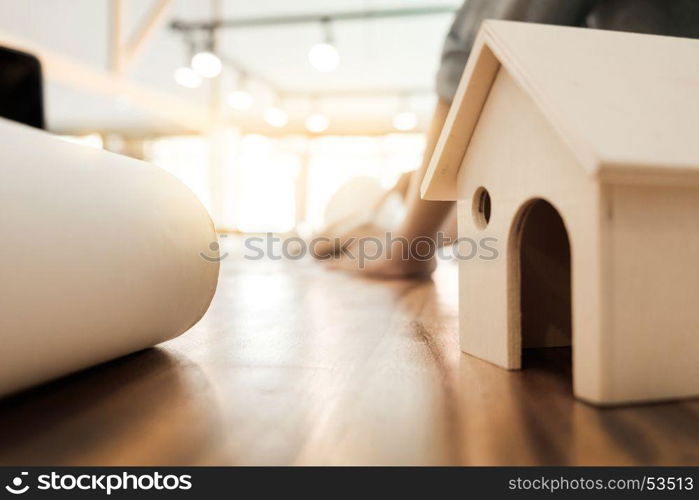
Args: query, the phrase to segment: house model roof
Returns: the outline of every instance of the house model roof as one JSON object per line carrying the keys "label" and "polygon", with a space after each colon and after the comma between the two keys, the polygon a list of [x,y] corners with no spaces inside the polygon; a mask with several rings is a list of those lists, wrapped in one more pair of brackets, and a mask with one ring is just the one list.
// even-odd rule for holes
{"label": "house model roof", "polygon": [[456,176],[490,89],[499,69],[505,69],[532,99],[571,149],[583,168],[602,182],[627,183],[699,184],[699,40],[493,20],[483,23],[423,183],[422,194],[425,199],[456,199]]}

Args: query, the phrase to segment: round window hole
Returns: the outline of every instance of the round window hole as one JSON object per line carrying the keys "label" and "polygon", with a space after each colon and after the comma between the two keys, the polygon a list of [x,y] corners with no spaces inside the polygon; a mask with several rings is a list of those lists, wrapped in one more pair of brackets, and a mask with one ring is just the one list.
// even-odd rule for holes
{"label": "round window hole", "polygon": [[476,191],[473,200],[473,208],[472,208],[474,220],[476,227],[481,230],[486,228],[490,220],[491,214],[491,199],[488,191],[483,187],[479,187]]}

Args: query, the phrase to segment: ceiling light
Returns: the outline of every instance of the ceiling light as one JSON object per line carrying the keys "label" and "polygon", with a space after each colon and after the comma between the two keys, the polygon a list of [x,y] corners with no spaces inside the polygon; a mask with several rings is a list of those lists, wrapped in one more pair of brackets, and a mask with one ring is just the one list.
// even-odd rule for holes
{"label": "ceiling light", "polygon": [[253,105],[254,101],[252,95],[248,91],[242,90],[233,90],[227,97],[227,102],[230,107],[237,110],[243,110],[250,109]]}
{"label": "ceiling light", "polygon": [[197,52],[192,58],[191,63],[192,69],[201,76],[207,78],[213,78],[219,75],[222,69],[222,63],[219,57],[212,52],[208,51]]}
{"label": "ceiling light", "polygon": [[410,111],[404,111],[396,114],[393,118],[393,125],[397,130],[404,131],[409,131],[415,129],[417,125],[418,120],[417,116],[414,112]]}
{"label": "ceiling light", "polygon": [[321,113],[316,113],[307,117],[305,123],[307,130],[314,133],[319,133],[328,129],[329,123],[327,116]]}
{"label": "ceiling light", "polygon": [[267,109],[264,114],[264,120],[271,126],[276,128],[280,128],[285,126],[288,122],[288,115],[286,111],[279,107],[274,106]]}
{"label": "ceiling light", "polygon": [[321,72],[331,72],[338,68],[340,58],[338,50],[334,44],[334,39],[331,25],[329,19],[324,19],[321,24],[323,32],[323,42],[313,45],[308,52],[308,59],[312,67]]}
{"label": "ceiling light", "polygon": [[202,77],[191,68],[187,66],[183,66],[175,70],[174,74],[174,78],[177,83],[182,86],[186,88],[196,88],[200,86],[202,82]]}
{"label": "ceiling light", "polygon": [[308,53],[308,59],[311,65],[319,72],[332,72],[339,66],[339,53],[336,47],[330,43],[324,42],[313,45]]}

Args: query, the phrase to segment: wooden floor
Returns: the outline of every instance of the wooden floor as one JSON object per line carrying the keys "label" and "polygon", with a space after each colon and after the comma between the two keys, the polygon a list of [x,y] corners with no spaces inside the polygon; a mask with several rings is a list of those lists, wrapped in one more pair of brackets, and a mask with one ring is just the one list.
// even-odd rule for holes
{"label": "wooden floor", "polygon": [[0,401],[0,464],[93,464],[553,464],[699,464],[699,401],[599,410],[571,398],[569,349],[549,349],[527,353],[525,371],[511,373],[459,352],[457,340],[456,265],[441,264],[433,282],[376,282],[328,271],[314,262],[248,261],[231,255],[223,261],[219,288],[212,307],[202,322],[182,337],[165,344]]}

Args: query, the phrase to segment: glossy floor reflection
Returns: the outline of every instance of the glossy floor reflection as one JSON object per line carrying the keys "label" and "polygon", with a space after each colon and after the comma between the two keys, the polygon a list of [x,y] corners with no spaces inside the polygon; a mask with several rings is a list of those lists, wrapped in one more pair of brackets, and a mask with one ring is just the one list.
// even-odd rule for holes
{"label": "glossy floor reflection", "polygon": [[457,334],[457,268],[448,262],[440,266],[433,282],[377,282],[329,271],[313,261],[246,261],[236,249],[240,242],[230,238],[215,301],[203,321],[185,335],[154,350],[145,351],[0,401],[0,464],[576,464],[699,464],[699,400],[599,410],[571,398],[570,349],[535,350],[525,353],[526,370],[511,373],[459,352]]}

